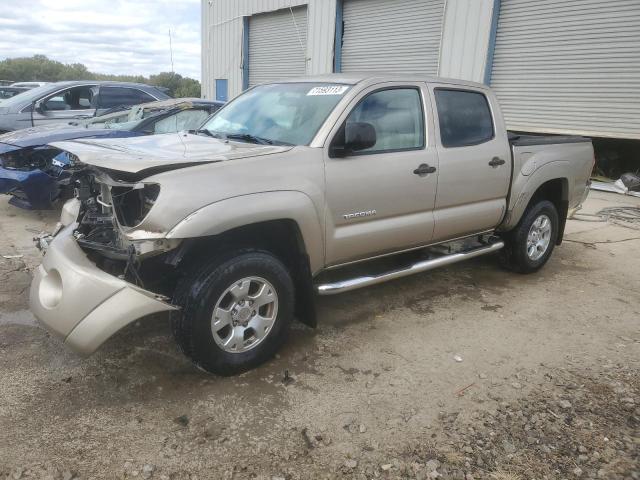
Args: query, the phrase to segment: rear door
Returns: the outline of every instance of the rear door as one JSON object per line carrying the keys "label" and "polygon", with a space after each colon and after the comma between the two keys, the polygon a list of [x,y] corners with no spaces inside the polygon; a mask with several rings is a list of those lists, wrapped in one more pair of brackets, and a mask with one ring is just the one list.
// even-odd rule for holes
{"label": "rear door", "polygon": [[432,139],[433,126],[430,120],[430,103],[426,85],[418,83],[384,83],[368,88],[352,101],[337,123],[328,140],[333,141],[340,132],[340,128],[347,122],[367,122],[376,130],[376,145],[343,158],[331,158],[328,147],[325,154],[326,190],[326,246],[327,264],[334,265],[426,244],[431,240],[433,229],[433,209],[435,200],[438,158]]}
{"label": "rear door", "polygon": [[433,241],[446,240],[491,229],[499,224],[505,211],[511,172],[511,161],[508,141],[499,110],[491,107],[497,103],[489,90],[479,88],[454,86],[445,84],[433,84],[429,87],[434,105],[437,149],[439,160],[438,189],[434,213],[435,225]]}

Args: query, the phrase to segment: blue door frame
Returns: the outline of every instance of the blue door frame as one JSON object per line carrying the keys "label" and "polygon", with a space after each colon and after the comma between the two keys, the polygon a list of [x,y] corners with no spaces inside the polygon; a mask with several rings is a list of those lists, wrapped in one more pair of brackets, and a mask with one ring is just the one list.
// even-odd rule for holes
{"label": "blue door frame", "polygon": [[498,23],[501,5],[501,0],[494,0],[493,4],[492,19],[490,30],[490,33],[486,59],[484,77],[484,82],[487,86],[491,84],[492,68],[493,64]]}
{"label": "blue door frame", "polygon": [[242,54],[242,86],[243,90],[248,89],[249,85],[249,23],[250,17],[246,15],[243,19],[243,31]]}
{"label": "blue door frame", "polygon": [[342,51],[342,46],[344,29],[343,12],[343,0],[336,0],[336,14],[335,27],[334,50],[334,73],[341,73]]}

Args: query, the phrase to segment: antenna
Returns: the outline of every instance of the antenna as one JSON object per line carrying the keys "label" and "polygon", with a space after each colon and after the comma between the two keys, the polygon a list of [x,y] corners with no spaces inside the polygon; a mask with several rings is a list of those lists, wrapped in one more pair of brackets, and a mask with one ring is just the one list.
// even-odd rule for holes
{"label": "antenna", "polygon": [[172,43],[171,30],[169,27],[169,36],[170,52],[171,70],[172,73],[175,73],[174,68],[173,56]]}

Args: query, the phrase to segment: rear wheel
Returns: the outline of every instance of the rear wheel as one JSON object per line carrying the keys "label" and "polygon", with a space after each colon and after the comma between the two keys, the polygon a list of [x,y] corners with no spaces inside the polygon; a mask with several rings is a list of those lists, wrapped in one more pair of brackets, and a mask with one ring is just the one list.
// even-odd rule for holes
{"label": "rear wheel", "polygon": [[175,301],[183,309],[173,314],[172,323],[175,338],[182,351],[198,366],[209,372],[224,375],[236,374],[259,365],[273,356],[284,340],[293,315],[294,287],[288,270],[278,259],[269,253],[260,251],[240,251],[223,256],[183,279],[176,290]]}
{"label": "rear wheel", "polygon": [[557,240],[559,220],[557,209],[551,201],[541,200],[528,207],[518,225],[504,236],[506,245],[502,255],[503,264],[512,270],[522,273],[530,273],[539,270],[548,260],[551,255]]}

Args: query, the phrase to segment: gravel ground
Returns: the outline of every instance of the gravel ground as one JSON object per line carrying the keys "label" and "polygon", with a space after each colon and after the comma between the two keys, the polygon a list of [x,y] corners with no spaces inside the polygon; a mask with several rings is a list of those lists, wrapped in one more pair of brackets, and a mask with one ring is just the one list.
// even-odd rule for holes
{"label": "gravel ground", "polygon": [[[30,270],[40,261],[30,237],[53,226],[57,214],[18,211],[0,201],[0,479],[147,478],[164,479],[433,478],[514,480],[519,479],[603,478],[640,479],[640,231],[637,226],[583,215],[567,224],[567,239],[542,271],[526,277],[502,271],[491,257],[318,301],[320,327],[314,330],[296,324],[288,343],[277,358],[261,368],[234,378],[217,378],[198,371],[176,351],[164,316],[129,326],[89,359],[78,358],[40,328],[26,308]],[[583,211],[592,214],[612,206],[640,207],[638,199],[592,191]]]}

